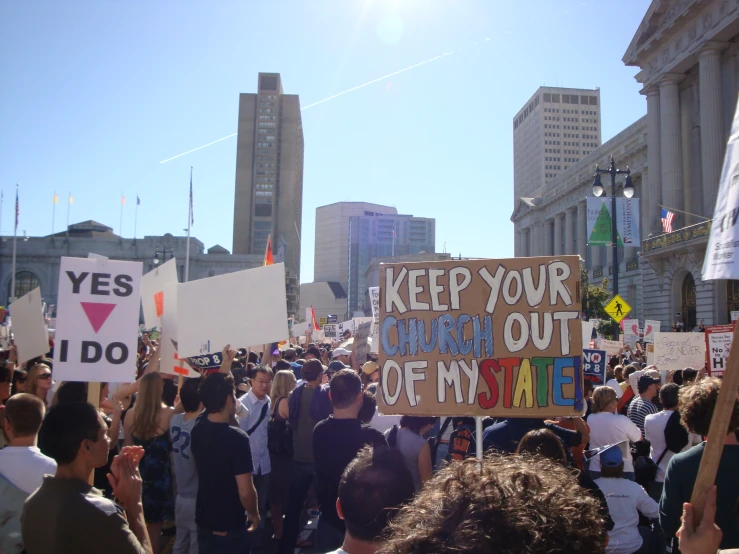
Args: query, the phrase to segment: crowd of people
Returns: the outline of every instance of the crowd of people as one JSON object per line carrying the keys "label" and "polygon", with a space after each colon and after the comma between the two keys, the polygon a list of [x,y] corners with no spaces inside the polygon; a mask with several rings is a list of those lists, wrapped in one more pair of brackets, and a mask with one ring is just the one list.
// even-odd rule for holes
{"label": "crowd of people", "polygon": [[[223,348],[223,365],[187,380],[159,372],[159,344],[143,334],[138,352],[137,379],[129,384],[54,382],[51,354],[19,365],[14,347],[7,351],[0,367],[0,399],[3,427],[0,445],[0,552],[55,553],[88,552],[160,554],[166,547],[179,554],[307,551],[336,554],[478,552],[527,553],[689,554],[739,548],[739,477],[739,402],[735,406],[714,487],[708,493],[705,507],[689,505],[721,381],[689,368],[648,368],[640,350],[627,349],[611,359],[603,386],[585,381],[586,416],[547,420],[531,418],[485,419],[483,437],[484,459],[475,458],[474,419],[465,418],[383,415],[376,408],[380,367],[375,354],[360,364],[349,344],[312,343],[244,349]],[[705,513],[699,526],[694,525],[694,509]],[[305,532],[306,523],[318,521],[314,533]]]}

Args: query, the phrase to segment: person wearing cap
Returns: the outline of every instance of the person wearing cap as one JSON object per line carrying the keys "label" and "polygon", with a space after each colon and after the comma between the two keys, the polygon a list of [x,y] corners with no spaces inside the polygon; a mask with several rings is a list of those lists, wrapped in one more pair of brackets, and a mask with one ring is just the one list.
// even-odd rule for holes
{"label": "person wearing cap", "polygon": [[347,365],[351,362],[349,360],[351,353],[349,350],[341,347],[334,349],[331,356],[333,361],[335,360]]}
{"label": "person wearing cap", "polygon": [[649,375],[644,374],[638,380],[638,388],[639,396],[634,399],[629,406],[628,411],[628,418],[639,428],[643,440],[644,436],[644,424],[647,416],[658,413],[660,410],[651,400],[659,392],[660,384],[660,380]]}
{"label": "person wearing cap", "polygon": [[360,376],[363,384],[366,388],[370,384],[379,382],[380,376],[379,366],[376,362],[372,361],[367,361],[362,367]]}
{"label": "person wearing cap", "polygon": [[624,458],[619,444],[600,452],[601,477],[594,481],[605,495],[610,515],[614,523],[613,529],[608,532],[609,538],[607,550],[608,554],[652,554],[656,538],[650,527],[639,527],[639,513],[650,519],[657,519],[659,515],[659,506],[640,485],[624,477]]}

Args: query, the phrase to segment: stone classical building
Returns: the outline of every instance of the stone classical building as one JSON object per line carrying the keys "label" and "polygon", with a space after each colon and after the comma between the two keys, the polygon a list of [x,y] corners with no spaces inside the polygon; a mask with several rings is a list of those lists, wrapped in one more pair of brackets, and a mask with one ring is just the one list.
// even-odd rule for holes
{"label": "stone classical building", "polygon": [[[731,310],[739,309],[739,281],[701,281],[701,271],[728,133],[737,102],[739,83],[739,0],[653,0],[625,55],[624,63],[642,68],[636,77],[647,100],[647,114],[530,196],[516,199],[512,218],[515,228],[515,252],[517,256],[579,254],[584,260],[592,281],[612,274],[611,248],[586,246],[585,200],[591,193],[594,163],[605,166],[611,154],[620,168],[630,165],[636,193],[641,203],[641,248],[619,249],[619,291],[635,309],[636,318],[661,320],[664,331],[679,317],[690,328],[701,318],[707,324],[726,323]],[[672,234],[663,234],[660,215],[662,205],[676,213]]]}
{"label": "stone classical building", "polygon": [[[94,221],[87,221],[69,226],[67,231],[43,237],[22,237],[17,239],[16,272],[16,298],[40,286],[42,297],[47,304],[57,304],[60,260],[62,256],[85,257],[92,253],[118,260],[142,261],[144,274],[154,268],[156,258],[162,263],[174,257],[177,261],[179,280],[184,282],[187,237],[176,237],[170,234],[159,236],[146,236],[142,239],[127,239],[114,234],[111,228]],[[223,247],[216,245],[206,251],[202,242],[195,238],[190,238],[190,256],[189,279],[194,280],[257,267],[263,265],[263,255],[232,255]],[[0,237],[0,303],[7,306],[11,286],[13,237]],[[292,286],[297,290],[297,282]]]}

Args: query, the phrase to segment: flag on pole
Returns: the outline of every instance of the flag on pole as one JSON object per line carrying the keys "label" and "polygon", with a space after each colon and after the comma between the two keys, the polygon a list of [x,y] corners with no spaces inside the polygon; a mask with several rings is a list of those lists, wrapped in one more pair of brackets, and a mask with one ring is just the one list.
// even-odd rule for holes
{"label": "flag on pole", "polygon": [[271,243],[271,235],[269,234],[266,246],[264,258],[264,266],[272,265],[274,264],[274,260]]}
{"label": "flag on pole", "polygon": [[317,331],[319,328],[316,318],[314,309],[312,305],[311,306],[311,314],[312,324],[312,328]]}
{"label": "flag on pole", "polygon": [[15,215],[15,229],[17,230],[19,223],[19,217],[20,213],[19,204],[19,200],[18,187],[16,190]]}
{"label": "flag on pole", "polygon": [[125,205],[125,197],[123,194],[121,197],[121,205]]}
{"label": "flag on pole", "polygon": [[190,224],[194,226],[194,213],[193,196],[192,177],[192,173],[191,171],[190,185],[189,200],[190,220]]}
{"label": "flag on pole", "polygon": [[661,213],[661,217],[663,229],[663,232],[667,233],[671,233],[673,231],[672,224],[675,214],[672,212],[662,207]]}
{"label": "flag on pole", "polygon": [[136,205],[139,206],[141,204],[139,196],[137,194],[136,201]]}
{"label": "flag on pole", "polygon": [[59,198],[57,194],[55,192],[54,195],[53,200],[55,205],[58,204]]}
{"label": "flag on pole", "polygon": [[68,199],[68,202],[70,205],[73,204],[73,198],[70,192]]}
{"label": "flag on pole", "polygon": [[397,239],[397,236],[395,228],[393,226],[392,233],[393,239]]}

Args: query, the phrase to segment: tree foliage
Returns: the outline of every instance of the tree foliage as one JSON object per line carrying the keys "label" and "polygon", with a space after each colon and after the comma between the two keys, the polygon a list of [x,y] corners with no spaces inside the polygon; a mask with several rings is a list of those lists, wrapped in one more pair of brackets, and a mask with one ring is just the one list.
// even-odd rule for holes
{"label": "tree foliage", "polygon": [[599,286],[589,283],[587,270],[581,269],[581,285],[583,313],[590,319],[599,319],[601,322],[596,331],[604,337],[610,339],[612,336],[612,322],[609,315],[605,311],[604,307],[610,301],[610,294],[607,289],[608,285],[608,279],[604,278]]}

